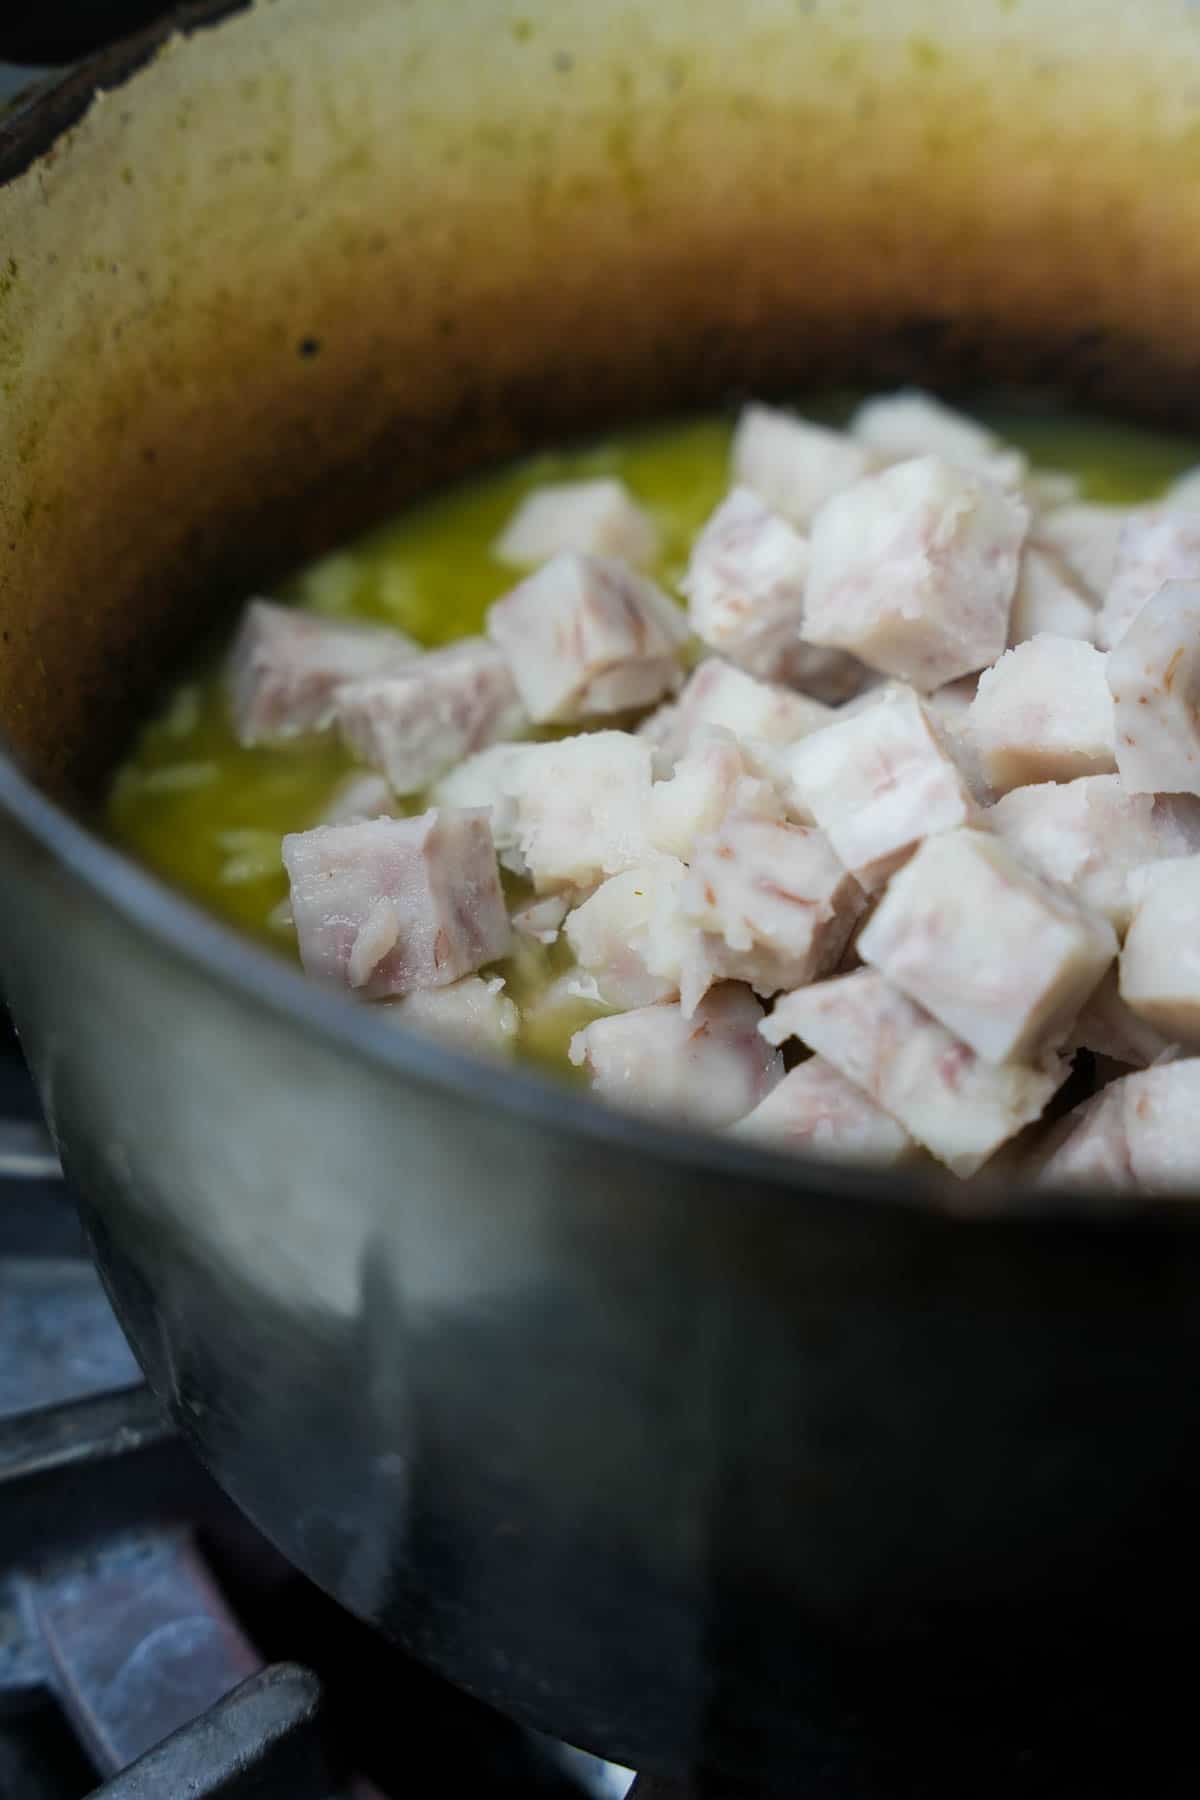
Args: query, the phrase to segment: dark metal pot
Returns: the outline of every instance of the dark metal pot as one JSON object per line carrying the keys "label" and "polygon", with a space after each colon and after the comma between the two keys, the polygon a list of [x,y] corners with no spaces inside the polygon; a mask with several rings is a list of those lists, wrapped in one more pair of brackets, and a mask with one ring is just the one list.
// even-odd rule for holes
{"label": "dark metal pot", "polygon": [[1097,0],[967,9],[932,0],[613,3],[270,0],[169,42],[122,49],[0,125],[0,717],[11,755],[0,764],[3,982],[116,1305],[151,1379],[224,1485],[301,1568],[419,1655],[513,1714],[640,1767],[785,1779],[798,1753],[887,1759],[933,1719],[989,1741],[1058,1723],[1096,1737],[1172,1664],[1200,1600],[1199,1219],[1189,1206],[1055,1219],[997,1193],[986,1217],[956,1216],[912,1184],[803,1165],[622,1119],[524,1073],[495,1072],[338,1004],[166,891],[90,833],[86,813],[151,689],[227,601],[430,485],[493,456],[637,417],[843,380],[1008,381],[1165,421],[1200,419],[1200,30],[1190,7]]}

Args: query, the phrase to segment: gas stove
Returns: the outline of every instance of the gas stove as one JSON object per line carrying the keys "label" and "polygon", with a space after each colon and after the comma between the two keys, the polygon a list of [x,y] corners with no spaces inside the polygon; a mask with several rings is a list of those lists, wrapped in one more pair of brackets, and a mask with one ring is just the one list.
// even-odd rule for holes
{"label": "gas stove", "polygon": [[173,1429],[144,1383],[90,1263],[71,1200],[38,1121],[37,1105],[16,1045],[5,1027],[0,1042],[0,1797],[16,1800],[275,1800],[383,1800],[407,1791],[426,1769],[460,1791],[623,1800],[630,1773],[514,1726],[393,1650],[300,1577],[223,1497]]}

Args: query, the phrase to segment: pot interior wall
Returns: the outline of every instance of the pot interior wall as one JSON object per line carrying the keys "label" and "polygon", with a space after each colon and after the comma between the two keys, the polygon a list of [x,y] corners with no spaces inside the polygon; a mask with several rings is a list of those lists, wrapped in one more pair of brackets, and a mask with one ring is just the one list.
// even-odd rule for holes
{"label": "pot interior wall", "polygon": [[[593,0],[459,1],[266,0],[214,27],[169,41],[101,98],[0,194],[0,364],[6,428],[0,454],[0,728],[23,762],[55,793],[86,805],[151,688],[223,604],[434,484],[490,458],[641,417],[854,379],[1018,383],[1170,423],[1200,414],[1200,29],[1175,0],[1130,10],[1115,0],[966,9],[934,0],[805,3],[667,0],[651,11]],[[16,120],[0,144],[10,172],[45,138],[46,112]]]}

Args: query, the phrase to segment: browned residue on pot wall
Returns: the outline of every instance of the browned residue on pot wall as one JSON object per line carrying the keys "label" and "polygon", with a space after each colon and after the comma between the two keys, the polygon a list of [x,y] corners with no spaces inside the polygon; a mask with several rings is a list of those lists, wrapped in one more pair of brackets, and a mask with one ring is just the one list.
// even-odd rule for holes
{"label": "browned residue on pot wall", "polygon": [[0,195],[0,370],[6,431],[0,478],[0,718],[12,743],[60,791],[85,791],[125,728],[130,706],[220,594],[266,577],[452,471],[533,440],[714,399],[738,386],[775,391],[860,373],[1031,376],[1162,418],[1195,412],[1200,389],[1200,18],[1180,0],[1129,8],[1116,0],[964,7],[945,3],[671,0],[650,9],[581,0],[441,5],[435,0],[272,0],[169,49],[103,99],[51,154]]}

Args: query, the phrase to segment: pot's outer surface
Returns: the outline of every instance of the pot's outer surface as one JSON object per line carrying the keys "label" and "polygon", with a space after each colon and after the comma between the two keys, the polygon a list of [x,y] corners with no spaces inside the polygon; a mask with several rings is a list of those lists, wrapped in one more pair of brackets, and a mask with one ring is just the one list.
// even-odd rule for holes
{"label": "pot's outer surface", "polygon": [[[1187,1207],[1095,1220],[963,1220],[908,1204],[894,1184],[793,1165],[623,1122],[527,1078],[478,1068],[329,1000],[125,866],[41,796],[88,797],[168,651],[202,624],[220,587],[241,588],[453,470],[546,436],[753,388],[859,375],[1030,375],[1164,417],[1200,414],[1200,9],[1182,5],[717,4],[599,5],[287,0],[176,41],[1,191],[0,716],[16,760],[1,767],[5,985],[118,1307],[151,1377],[228,1488],[304,1570],[428,1660],[519,1716],[640,1767],[788,1776],[816,1728],[832,1758],[897,1731],[914,1694],[1037,1711],[1125,1691],[1127,1634],[1168,1647],[1190,1630],[1198,1593],[1200,1234]],[[55,115],[42,108],[0,135],[11,172]]]}

